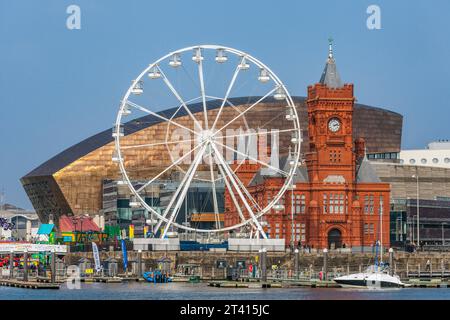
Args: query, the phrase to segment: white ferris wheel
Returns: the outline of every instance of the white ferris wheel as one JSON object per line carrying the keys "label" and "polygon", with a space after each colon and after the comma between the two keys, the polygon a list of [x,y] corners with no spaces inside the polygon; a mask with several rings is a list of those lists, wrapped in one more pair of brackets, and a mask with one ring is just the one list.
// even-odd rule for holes
{"label": "white ferris wheel", "polygon": [[[216,45],[198,45],[177,50],[165,55],[148,66],[135,78],[122,99],[113,130],[116,145],[112,160],[118,163],[122,177],[121,183],[127,185],[131,192],[130,207],[146,209],[155,219],[152,228],[154,234],[162,238],[166,236],[168,231],[175,229],[204,233],[226,232],[246,226],[262,237],[267,238],[262,226],[264,215],[280,206],[284,194],[292,184],[299,161],[301,137],[299,118],[293,100],[285,86],[273,71],[260,61],[247,53],[228,47]],[[181,208],[185,205],[190,188],[200,184],[209,191],[210,214],[214,215],[215,223],[213,228],[203,228],[181,223],[177,220]],[[245,161],[249,161],[283,178],[283,184],[265,203],[251,192],[236,172]],[[279,136],[289,137],[277,146],[272,145],[280,155],[289,155],[287,164],[281,168],[269,160],[273,155],[262,157],[248,150],[250,144],[256,142],[258,147],[263,136],[274,133]],[[169,196],[164,207],[157,208],[145,199],[145,193],[153,186],[161,186],[173,172],[180,172],[179,179]],[[135,124],[156,123],[165,133],[142,135],[138,141],[128,141],[124,133],[124,123],[135,115]],[[219,217],[223,212],[223,201],[219,204],[218,195],[220,186],[229,196],[240,221],[232,226],[223,226]],[[271,114],[278,115],[258,124],[258,128],[250,128],[248,119],[253,119],[259,113],[264,113],[265,102],[271,102]],[[138,152],[145,148],[153,149],[156,159],[136,160]],[[163,111],[157,99],[173,106],[170,112]],[[246,98],[235,103],[230,96],[237,93]],[[242,141],[245,147],[235,145],[229,141]],[[262,93],[253,98],[252,93]],[[167,162],[163,166],[162,158]],[[135,172],[142,172],[139,177]]]}

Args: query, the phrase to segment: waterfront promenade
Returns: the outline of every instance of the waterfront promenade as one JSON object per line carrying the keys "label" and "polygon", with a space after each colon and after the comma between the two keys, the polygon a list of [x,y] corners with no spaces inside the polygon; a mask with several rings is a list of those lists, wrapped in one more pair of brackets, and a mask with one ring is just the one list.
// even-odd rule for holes
{"label": "waterfront promenade", "polygon": [[[176,273],[180,265],[186,264],[198,266],[196,273],[206,280],[222,279],[226,277],[226,268],[218,268],[218,261],[224,262],[225,266],[234,268],[239,264],[244,266],[241,270],[241,275],[246,275],[250,264],[257,266],[260,262],[260,258],[257,252],[242,252],[184,251],[143,251],[141,255],[144,270],[157,268],[160,261],[165,260],[165,266],[171,275]],[[419,252],[413,253],[395,252],[391,266],[394,272],[404,279],[409,277],[420,278],[446,278],[450,276],[450,252]],[[296,273],[318,279],[319,272],[324,271],[324,252],[312,253],[299,253],[297,258],[295,252],[268,252],[266,264],[269,276],[273,273],[283,277],[294,276]],[[334,275],[358,272],[374,263],[374,255],[370,253],[343,253],[330,251],[327,255],[326,268],[330,277]],[[81,253],[71,253],[65,256],[65,265],[77,265],[81,258],[93,262],[92,252],[85,252]],[[122,253],[117,251],[101,252],[100,257],[102,261],[112,259],[117,260],[119,271],[122,265]],[[132,269],[135,264],[139,259],[139,252],[130,250],[128,257]],[[384,262],[389,262],[389,254],[385,253],[383,258]]]}
{"label": "waterfront promenade", "polygon": [[331,288],[274,288],[270,289],[256,288],[223,288],[211,287],[204,283],[191,284],[184,283],[155,284],[139,282],[126,282],[117,284],[94,283],[82,283],[79,290],[71,290],[63,283],[60,290],[34,290],[6,287],[0,287],[0,299],[9,300],[115,300],[173,300],[233,300],[238,301],[253,300],[361,300],[450,300],[450,290],[442,288],[438,289],[413,288],[376,290]]}
{"label": "waterfront promenade", "polygon": [[[173,281],[178,283],[198,281],[203,284],[223,289],[248,289],[265,288],[270,289],[303,288],[333,288],[340,287],[331,280],[337,276],[362,271],[368,266],[374,264],[374,256],[368,253],[330,252],[325,255],[323,252],[308,253],[280,252],[268,252],[264,262],[265,273],[261,270],[262,261],[257,252],[178,251],[128,251],[128,270],[123,269],[122,253],[118,251],[103,252],[99,254],[104,268],[100,274],[93,271],[94,263],[92,252],[68,253],[60,257],[55,265],[50,265],[44,275],[38,275],[35,270],[29,270],[25,279],[23,269],[15,266],[12,278],[7,267],[3,267],[0,279],[0,286],[40,289],[61,288],[70,275],[69,267],[78,267],[80,279],[83,283],[104,283],[108,285],[143,281],[142,273],[151,270],[162,270],[172,277]],[[430,252],[418,252],[414,253],[396,252],[391,258],[387,253],[383,261],[391,263],[392,269],[409,287],[432,288],[450,288],[450,253]]]}

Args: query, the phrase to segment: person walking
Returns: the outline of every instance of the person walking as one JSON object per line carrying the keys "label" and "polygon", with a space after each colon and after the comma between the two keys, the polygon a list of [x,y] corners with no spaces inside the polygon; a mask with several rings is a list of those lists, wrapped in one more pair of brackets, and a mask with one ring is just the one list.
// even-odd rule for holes
{"label": "person walking", "polygon": [[429,259],[428,259],[426,263],[426,271],[430,271],[431,263]]}

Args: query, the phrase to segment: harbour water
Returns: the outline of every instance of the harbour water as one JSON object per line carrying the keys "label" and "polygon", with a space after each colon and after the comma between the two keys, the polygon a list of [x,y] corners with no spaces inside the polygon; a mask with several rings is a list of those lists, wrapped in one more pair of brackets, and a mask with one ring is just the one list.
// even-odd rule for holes
{"label": "harbour water", "polygon": [[210,287],[205,283],[196,284],[184,283],[154,284],[146,283],[130,282],[113,284],[97,283],[81,283],[81,289],[68,289],[64,283],[59,290],[37,290],[6,287],[0,287],[0,300],[79,300],[83,299],[92,300],[170,300],[174,299],[187,300],[323,300],[402,300],[450,300],[450,288],[412,288],[375,290],[361,289],[326,288],[314,288],[252,289],[222,288]]}

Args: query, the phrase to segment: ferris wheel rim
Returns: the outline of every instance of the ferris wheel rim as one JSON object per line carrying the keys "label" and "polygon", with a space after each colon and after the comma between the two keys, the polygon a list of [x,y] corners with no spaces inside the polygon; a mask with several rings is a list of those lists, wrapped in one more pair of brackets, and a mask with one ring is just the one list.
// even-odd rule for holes
{"label": "ferris wheel rim", "polygon": [[[165,55],[146,67],[134,81],[134,83],[141,80],[144,75],[161,62],[169,58],[175,54],[179,54],[196,49],[209,49],[216,50],[221,49],[227,52],[243,57],[257,66],[268,71],[276,85],[284,90],[286,96],[285,99],[292,109],[295,116],[294,127],[301,138],[300,124],[298,120],[298,115],[295,104],[289,92],[284,84],[270,68],[259,60],[247,53],[233,48],[219,45],[197,45],[175,50]],[[183,230],[204,233],[218,233],[233,230],[252,223],[256,219],[260,218],[269,211],[273,209],[273,207],[281,198],[285,193],[287,189],[292,183],[296,171],[298,166],[300,155],[300,142],[296,146],[296,151],[293,158],[294,164],[289,170],[285,182],[275,197],[261,210],[255,212],[254,216],[240,222],[234,225],[226,227],[213,229],[205,229],[189,227],[172,221],[171,225]],[[115,148],[118,153],[119,159],[119,166],[122,176],[126,181],[132,194],[138,199],[145,209],[152,213],[161,221],[168,223],[170,220],[149,206],[141,196],[134,188],[123,163],[120,148],[120,139],[117,135],[115,138]],[[128,89],[122,100],[119,111],[116,118],[115,129],[119,130],[124,109],[130,96],[133,84]],[[259,224],[258,231],[263,232]],[[195,147],[200,147],[200,144]]]}

